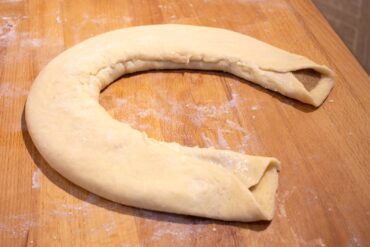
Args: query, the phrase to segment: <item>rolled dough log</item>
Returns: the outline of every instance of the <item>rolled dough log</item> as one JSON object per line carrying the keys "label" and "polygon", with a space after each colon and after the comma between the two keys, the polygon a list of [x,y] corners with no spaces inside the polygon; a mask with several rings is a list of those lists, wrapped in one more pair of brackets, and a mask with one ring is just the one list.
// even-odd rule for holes
{"label": "rolled dough log", "polygon": [[[289,53],[244,35],[222,29],[182,25],[153,25],[128,28],[109,32],[89,39],[63,52],[49,63],[37,77],[29,94],[26,106],[26,118],[28,129],[34,143],[42,155],[55,170],[74,183],[105,198],[124,204],[147,209],[206,217],[224,220],[243,221],[272,220],[274,212],[274,200],[278,182],[279,161],[274,158],[244,155],[239,153],[211,148],[185,147],[175,143],[165,143],[149,138],[143,133],[133,129],[128,125],[113,119],[98,102],[99,94],[101,90],[123,74],[154,69],[176,69],[180,68],[204,70],[219,70],[228,72],[295,99],[317,106],[321,104],[333,86],[332,72],[324,66],[318,65],[304,57]],[[312,69],[320,73],[321,77],[317,85],[309,91],[291,72],[303,69]]]}

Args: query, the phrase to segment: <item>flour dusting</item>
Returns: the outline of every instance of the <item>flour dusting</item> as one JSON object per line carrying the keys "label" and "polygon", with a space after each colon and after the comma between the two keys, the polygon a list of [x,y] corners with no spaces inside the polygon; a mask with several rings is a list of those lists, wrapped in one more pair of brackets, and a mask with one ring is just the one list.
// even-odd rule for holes
{"label": "flour dusting", "polygon": [[284,217],[288,217],[287,216],[286,210],[284,204],[280,203],[279,204],[279,212],[280,216]]}
{"label": "flour dusting", "polygon": [[157,228],[152,237],[153,240],[158,240],[164,237],[168,236],[173,237],[179,240],[183,240],[189,237],[193,232],[193,230],[191,229],[186,229],[184,230],[181,226],[179,227],[175,225],[171,225],[164,228]]}
{"label": "flour dusting", "polygon": [[286,205],[287,200],[290,198],[291,194],[293,194],[297,189],[296,185],[295,187],[294,185],[291,190],[287,190],[282,193],[284,194],[279,194],[277,198],[278,211],[278,215],[281,217],[287,217],[287,212],[285,207]]}
{"label": "flour dusting", "polygon": [[90,210],[91,210],[90,204],[93,203],[99,199],[95,196],[96,195],[90,193],[86,199],[86,200],[80,203],[74,204],[60,203],[59,201],[56,205],[58,206],[51,212],[51,216],[52,215],[60,217],[63,216],[63,217],[77,215],[81,215],[79,214],[85,215],[85,216],[90,214]]}
{"label": "flour dusting", "polygon": [[252,112],[253,111],[257,111],[260,107],[257,105],[255,105],[251,107]]}
{"label": "flour dusting", "polygon": [[249,145],[251,141],[252,135],[250,134],[245,134],[242,138],[241,144],[240,144],[237,146],[238,152],[243,153],[245,153],[245,149],[248,148]]}
{"label": "flour dusting", "polygon": [[9,82],[4,82],[0,84],[0,96],[12,97],[16,97],[23,96],[28,94],[28,91],[20,87]]}
{"label": "flour dusting", "polygon": [[56,23],[61,24],[63,22],[61,17],[59,16],[58,16],[55,18],[56,22]]}
{"label": "flour dusting", "polygon": [[15,19],[11,17],[2,17],[2,19],[5,23],[4,24],[0,26],[0,44],[2,44],[6,42],[10,42],[15,40],[16,38],[16,33],[17,19]]}
{"label": "flour dusting", "polygon": [[218,143],[220,146],[221,147],[226,149],[230,149],[230,147],[228,143],[225,138],[221,129],[218,129],[217,131],[217,135]]}
{"label": "flour dusting", "polygon": [[33,189],[37,189],[41,187],[41,175],[42,173],[40,169],[38,168],[33,172],[32,179],[32,187]]}
{"label": "flour dusting", "polygon": [[201,137],[203,141],[207,148],[208,147],[214,147],[214,145],[212,141],[209,137],[207,137],[205,133],[202,132],[201,135]]}
{"label": "flour dusting", "polygon": [[5,218],[6,219],[1,219],[0,226],[0,233],[5,233],[11,237],[13,238],[17,238],[26,236],[30,228],[36,227],[40,224],[37,223],[35,215],[31,214],[20,214],[16,215],[11,215]]}
{"label": "flour dusting", "polygon": [[[65,198],[61,199],[56,198],[52,201],[48,202],[49,204],[55,205],[55,208],[49,211],[43,211],[41,221],[39,213],[21,213],[13,215],[0,215],[0,234],[5,234],[9,237],[13,238],[26,237],[31,228],[37,228],[41,231],[50,227],[52,223],[54,226],[56,222],[62,222],[66,220],[71,221],[76,221],[76,216],[80,217],[82,216],[87,220],[95,215],[96,215],[91,204],[99,200],[99,198],[93,194],[89,194],[83,202],[73,204],[69,203],[65,203]],[[105,234],[107,237],[117,230],[118,226],[113,213],[107,210],[105,219],[91,228],[82,228],[72,232],[78,235],[80,235],[83,229],[85,234]],[[105,208],[113,210],[120,206],[116,203],[106,202]],[[52,235],[53,239],[57,239],[57,235]],[[81,193],[76,189],[75,193]]]}
{"label": "flour dusting", "polygon": [[231,129],[239,131],[243,133],[247,133],[247,131],[239,125],[239,124],[232,121],[228,119],[227,118],[226,122]]}
{"label": "flour dusting", "polygon": [[[245,149],[250,145],[252,138],[251,134],[238,123],[230,119],[232,112],[239,104],[244,102],[246,99],[241,97],[236,93],[232,93],[230,99],[223,103],[217,105],[204,103],[205,104],[185,103],[179,102],[174,98],[169,95],[167,90],[159,87],[153,86],[156,97],[150,97],[141,100],[133,96],[121,98],[113,98],[113,106],[110,110],[113,115],[117,115],[124,110],[128,116],[126,119],[122,119],[121,121],[128,124],[135,129],[142,130],[152,129],[153,127],[148,124],[142,124],[143,120],[150,117],[171,125],[177,125],[177,127],[184,127],[185,119],[196,127],[203,128],[205,127],[217,133],[215,143],[201,131],[200,136],[206,147],[213,147],[217,146],[220,148],[231,149],[230,145],[225,137],[225,133],[233,133],[238,132],[243,134],[241,143],[237,145],[237,150],[242,153],[245,153]],[[220,119],[226,119],[225,124],[220,128]],[[173,136],[181,136],[177,133],[172,133]],[[127,111],[131,112],[133,114],[127,114]]]}
{"label": "flour dusting", "polygon": [[292,233],[294,237],[301,247],[302,246],[316,246],[325,247],[327,246],[323,239],[320,237],[314,239],[306,240],[302,237],[298,236],[298,235],[291,227],[290,230]]}
{"label": "flour dusting", "polygon": [[231,98],[229,102],[228,101],[228,106],[231,108],[235,108],[238,104],[238,94],[234,93],[232,93],[231,96]]}
{"label": "flour dusting", "polygon": [[199,220],[187,217],[172,214],[160,213],[155,212],[147,210],[139,210],[139,215],[142,216],[142,220],[146,223],[147,222],[149,227],[147,228],[148,232],[140,241],[144,244],[149,243],[152,245],[156,245],[164,242],[171,243],[171,246],[179,246],[183,247],[192,246],[192,239],[200,237],[204,235],[212,221],[204,219],[201,220],[202,224],[198,223]]}
{"label": "flour dusting", "polygon": [[356,236],[352,236],[351,242],[350,242],[349,246],[352,247],[360,247],[361,245],[359,240]]}
{"label": "flour dusting", "polygon": [[204,230],[202,225],[194,224],[181,224],[175,223],[157,222],[159,223],[155,223],[153,232],[149,242],[153,242],[160,241],[163,239],[171,239],[171,242],[176,243],[180,246],[190,246],[186,243],[191,239],[192,236],[199,236],[202,232]]}
{"label": "flour dusting", "polygon": [[44,42],[40,39],[22,39],[21,42],[21,46],[24,47],[41,47],[43,43]]}
{"label": "flour dusting", "polygon": [[131,23],[133,21],[133,17],[129,16],[124,16],[123,19],[124,23]]}

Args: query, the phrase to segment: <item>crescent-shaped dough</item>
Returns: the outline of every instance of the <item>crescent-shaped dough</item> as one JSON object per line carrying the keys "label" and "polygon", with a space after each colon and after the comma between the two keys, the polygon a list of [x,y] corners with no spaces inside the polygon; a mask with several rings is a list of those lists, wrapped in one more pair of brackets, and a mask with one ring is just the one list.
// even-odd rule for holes
{"label": "crescent-shaped dough", "polygon": [[[185,147],[175,143],[159,142],[125,124],[113,119],[97,101],[101,90],[123,74],[154,69],[182,69],[219,70],[228,72],[295,99],[317,106],[321,104],[333,86],[332,72],[324,66],[318,65],[304,57],[292,54],[247,36],[222,29],[182,25],[154,25],[128,28],[109,32],[89,39],[63,52],[49,63],[37,77],[29,94],[26,106],[26,118],[28,129],[34,143],[42,155],[55,170],[76,184],[103,197],[126,205],[155,210],[227,220],[240,221],[272,220],[274,211],[274,199],[278,183],[278,172],[279,162],[274,158],[244,155],[239,153],[209,148]],[[300,81],[293,76],[292,71],[309,68],[321,73],[321,79],[311,91],[307,91]]]}

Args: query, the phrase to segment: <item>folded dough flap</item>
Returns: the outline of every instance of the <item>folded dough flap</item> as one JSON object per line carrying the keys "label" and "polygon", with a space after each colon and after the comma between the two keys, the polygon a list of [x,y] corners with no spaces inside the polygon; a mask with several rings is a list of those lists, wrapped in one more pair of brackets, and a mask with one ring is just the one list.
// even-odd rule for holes
{"label": "folded dough flap", "polygon": [[252,156],[224,150],[208,149],[207,153],[199,152],[197,156],[200,158],[221,166],[230,171],[236,176],[239,181],[251,194],[245,196],[251,196],[251,200],[254,201],[254,205],[259,213],[258,220],[271,220],[274,214],[275,202],[275,196],[278,185],[278,172],[280,168],[280,162],[276,159],[272,157]]}
{"label": "folded dough flap", "polygon": [[250,166],[254,167],[255,173],[250,175],[255,179],[249,188],[255,199],[260,209],[266,220],[271,220],[274,214],[275,202],[275,196],[278,185],[278,171],[280,166],[280,162],[274,158],[264,157],[251,157],[251,162]]}
{"label": "folded dough flap", "polygon": [[330,92],[334,85],[334,72],[325,66],[319,65],[308,59],[294,54],[290,54],[290,63],[283,63],[283,65],[267,66],[259,65],[259,72],[261,85],[267,88],[280,93],[284,95],[298,100],[305,103],[313,105],[317,107],[321,105]]}

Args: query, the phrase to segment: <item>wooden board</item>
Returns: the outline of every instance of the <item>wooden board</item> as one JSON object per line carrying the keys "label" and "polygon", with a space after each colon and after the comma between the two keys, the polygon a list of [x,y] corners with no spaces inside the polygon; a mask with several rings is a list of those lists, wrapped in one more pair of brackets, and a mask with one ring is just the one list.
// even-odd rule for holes
{"label": "wooden board", "polygon": [[[310,1],[294,0],[230,0],[178,1],[174,0],[80,1],[8,1],[0,1],[0,246],[242,246],[368,246],[370,242],[370,203],[369,166],[370,134],[369,121],[370,79]],[[103,106],[116,118],[125,122],[159,140],[174,141],[186,145],[212,146],[253,154],[274,156],[282,160],[276,214],[273,222],[245,223],[233,223],[141,210],[116,204],[98,197],[72,184],[52,170],[36,150],[27,131],[23,111],[28,91],[34,79],[46,63],[62,51],[87,38],[113,29],[152,23],[182,23],[226,28],[250,35],[286,50],[304,55],[335,70],[337,74],[336,86],[323,106],[318,109],[291,100],[229,75],[213,72],[174,71],[170,72],[149,72],[123,77],[104,91],[100,99]]]}

